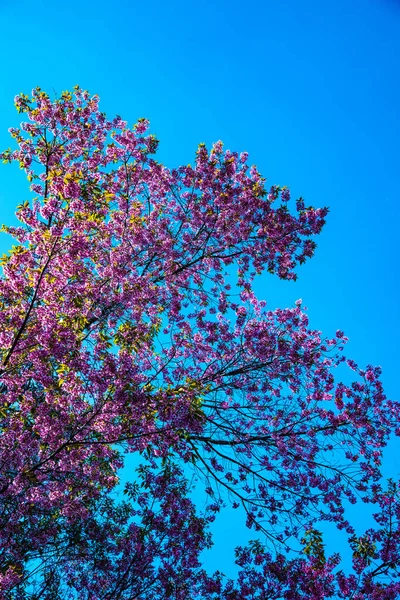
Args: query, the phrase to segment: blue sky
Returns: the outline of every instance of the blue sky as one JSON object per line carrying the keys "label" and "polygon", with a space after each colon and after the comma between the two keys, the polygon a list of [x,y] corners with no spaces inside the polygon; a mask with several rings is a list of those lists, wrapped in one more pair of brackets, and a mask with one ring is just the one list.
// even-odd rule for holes
{"label": "blue sky", "polygon": [[[71,0],[65,4],[41,0],[0,0],[0,38],[2,42],[0,97],[0,148],[9,147],[8,127],[18,125],[20,119],[13,107],[13,97],[38,85],[50,93],[72,88],[76,83],[101,97],[101,108],[110,115],[119,114],[132,123],[142,116],[149,118],[160,143],[159,159],[171,166],[192,162],[198,143],[222,139],[229,150],[246,151],[270,184],[289,185],[293,198],[302,195],[310,205],[330,206],[330,215],[314,259],[300,269],[297,283],[280,282],[266,276],[259,279],[257,291],[271,307],[292,305],[300,296],[309,309],[311,325],[331,336],[340,327],[350,339],[347,352],[361,364],[381,364],[387,395],[398,399],[397,369],[400,332],[398,303],[399,281],[398,256],[399,194],[400,0],[274,1],[203,0],[135,1]],[[0,167],[0,222],[11,223],[16,205],[30,196],[22,173],[15,167]],[[228,517],[217,524],[218,564],[213,565],[228,571],[228,561],[221,550],[235,545],[232,523]],[[398,475],[397,448],[393,445],[385,463],[386,474]],[[0,238],[0,252],[7,251],[9,240]]]}

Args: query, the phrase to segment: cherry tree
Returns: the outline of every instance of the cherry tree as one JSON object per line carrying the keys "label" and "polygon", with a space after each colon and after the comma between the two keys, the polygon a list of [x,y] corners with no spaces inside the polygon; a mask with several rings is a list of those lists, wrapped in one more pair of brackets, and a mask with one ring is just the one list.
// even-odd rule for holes
{"label": "cherry tree", "polygon": [[[218,141],[210,150],[200,143],[193,164],[169,170],[153,158],[158,142],[142,118],[131,128],[119,117],[110,120],[98,109],[99,99],[78,87],[53,100],[38,88],[14,101],[25,122],[9,130],[18,147],[1,152],[3,162],[17,162],[27,175],[33,197],[17,207],[18,226],[1,226],[17,243],[1,260],[3,275],[0,281],[0,588],[7,598],[210,598],[398,598],[399,507],[396,483],[381,485],[381,454],[391,434],[399,435],[399,404],[385,398],[378,367],[361,368],[342,353],[347,339],[341,330],[329,339],[311,328],[300,300],[293,307],[272,311],[253,293],[254,278],[265,270],[283,279],[296,280],[295,268],[313,255],[328,209],[308,207],[300,197],[293,208],[288,188],[267,185],[255,167],[247,165],[247,154],[230,152]],[[210,524],[227,503],[231,505],[261,539],[237,550],[236,563],[242,568],[236,583],[202,570],[200,553],[211,545]],[[346,532],[353,555],[353,572],[344,575],[338,554],[326,558],[319,525],[326,521]],[[346,503],[366,502],[376,504],[375,524],[360,537],[345,516]],[[127,483],[123,500],[116,498],[115,489],[128,452],[140,457],[142,464],[134,480]],[[189,472],[193,472],[210,500],[203,514],[198,514],[190,497]],[[352,372],[354,383],[340,382],[334,372]]]}

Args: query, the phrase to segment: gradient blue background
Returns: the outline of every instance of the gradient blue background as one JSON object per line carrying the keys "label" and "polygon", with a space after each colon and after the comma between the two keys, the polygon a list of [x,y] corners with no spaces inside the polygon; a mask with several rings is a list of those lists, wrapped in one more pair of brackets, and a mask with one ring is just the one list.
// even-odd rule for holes
{"label": "gradient blue background", "polygon": [[[197,144],[222,139],[230,150],[246,150],[270,184],[289,185],[294,198],[302,194],[308,204],[329,206],[331,211],[314,259],[300,269],[298,283],[284,283],[267,276],[259,279],[258,292],[272,307],[292,305],[299,296],[309,308],[311,325],[331,335],[340,327],[349,337],[348,353],[361,364],[381,364],[387,394],[398,399],[399,314],[398,307],[399,279],[398,261],[399,215],[399,114],[400,2],[385,0],[286,1],[218,0],[89,1],[57,3],[41,0],[0,1],[1,76],[0,81],[0,148],[11,145],[7,130],[21,121],[13,106],[13,97],[38,85],[50,93],[72,88],[76,83],[101,96],[101,109],[110,115],[119,114],[131,124],[143,115],[151,120],[152,130],[161,141],[158,159],[170,166],[192,162]],[[207,564],[231,574],[232,548],[250,536],[234,519],[238,513],[225,513],[216,521],[216,546],[206,559]],[[16,166],[0,167],[0,221],[11,225],[16,205],[30,196],[25,178]],[[393,442],[386,454],[385,473],[397,476],[400,445]],[[329,529],[328,548],[341,551],[341,539]],[[11,241],[4,234],[0,239],[0,252],[6,252]]]}

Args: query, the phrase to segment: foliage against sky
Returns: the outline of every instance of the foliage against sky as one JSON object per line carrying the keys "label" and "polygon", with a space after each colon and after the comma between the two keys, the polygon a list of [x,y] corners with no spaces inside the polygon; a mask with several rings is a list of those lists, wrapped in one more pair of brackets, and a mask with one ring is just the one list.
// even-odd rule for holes
{"label": "foliage against sky", "polygon": [[[300,597],[395,598],[399,591],[399,502],[396,482],[381,486],[382,453],[391,435],[399,435],[400,405],[384,396],[379,366],[362,368],[342,353],[347,339],[340,329],[332,339],[310,328],[299,299],[293,308],[270,310],[254,295],[253,282],[264,270],[284,280],[296,280],[295,267],[311,258],[329,210],[307,206],[300,196],[293,211],[288,187],[267,187],[256,167],[247,165],[247,154],[224,150],[222,142],[198,145],[195,164],[169,169],[153,158],[159,143],[142,118],[131,128],[118,116],[110,120],[98,109],[99,98],[77,87],[53,100],[39,88],[15,98],[16,109],[28,120],[9,130],[19,147],[0,153],[4,163],[19,162],[36,197],[17,206],[18,227],[1,226],[19,242],[1,259],[4,275],[0,282],[1,311],[1,456],[2,546],[0,584],[4,594],[10,598],[187,598]],[[198,555],[211,543],[208,526],[227,503],[245,513],[247,526],[265,537],[235,551],[237,564],[244,568],[236,584],[202,570]],[[326,556],[319,525],[327,521],[347,533],[353,561],[353,574],[337,570],[341,555]],[[205,513],[196,517],[181,468],[190,464],[210,499]],[[130,502],[113,501],[111,495],[127,453],[142,456],[137,478],[127,481],[124,492]],[[358,501],[376,506],[375,522],[359,537],[344,508]],[[345,365],[355,374],[351,384],[334,377],[335,369]],[[297,542],[304,550],[288,563],[281,552],[294,550]]]}

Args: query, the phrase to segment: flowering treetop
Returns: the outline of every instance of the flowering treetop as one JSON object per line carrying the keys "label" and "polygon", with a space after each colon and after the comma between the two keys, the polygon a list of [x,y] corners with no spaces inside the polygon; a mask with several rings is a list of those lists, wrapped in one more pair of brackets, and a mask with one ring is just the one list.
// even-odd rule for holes
{"label": "flowering treetop", "polygon": [[[19,598],[31,583],[32,564],[40,561],[41,584],[48,598],[161,598],[160,586],[176,597],[233,598],[320,597],[339,586],[346,599],[367,584],[383,589],[375,577],[395,570],[398,549],[394,523],[396,491],[384,492],[379,483],[382,450],[392,432],[398,434],[399,405],[384,396],[378,367],[361,368],[342,354],[346,338],[340,330],[330,340],[310,328],[300,301],[293,307],[271,311],[254,295],[253,278],[265,270],[283,279],[296,279],[295,267],[312,256],[328,210],[308,207],[301,198],[291,212],[289,189],[273,186],[268,189],[256,168],[247,165],[247,155],[226,151],[220,141],[209,150],[200,143],[194,164],[170,170],[152,158],[159,144],[142,118],[131,129],[119,116],[110,121],[98,108],[99,98],[77,87],[53,100],[39,88],[16,97],[16,108],[28,120],[10,131],[19,147],[1,154],[4,162],[17,161],[26,172],[34,198],[17,207],[18,227],[2,227],[19,242],[2,260],[0,331],[0,507],[0,587]],[[238,563],[245,567],[238,590],[200,571],[199,554],[210,542],[206,526],[225,501],[245,510],[247,526],[263,532],[278,555],[262,547],[238,550]],[[351,536],[359,578],[333,575],[338,559],[325,559],[316,525],[322,520],[332,521]],[[359,500],[379,504],[386,525],[356,543],[354,527],[346,519],[344,505]],[[126,490],[129,501],[118,507],[110,499],[125,452],[142,453],[141,487],[131,482]],[[179,463],[189,463],[204,483],[210,502],[205,517],[196,518]],[[289,562],[279,553],[296,539],[307,548],[306,558]],[[352,385],[336,381],[332,373],[341,363],[349,366],[357,380]],[[130,584],[125,589],[119,578],[125,568]],[[377,561],[376,572],[368,571],[372,558]],[[385,582],[387,594],[398,589]]]}

